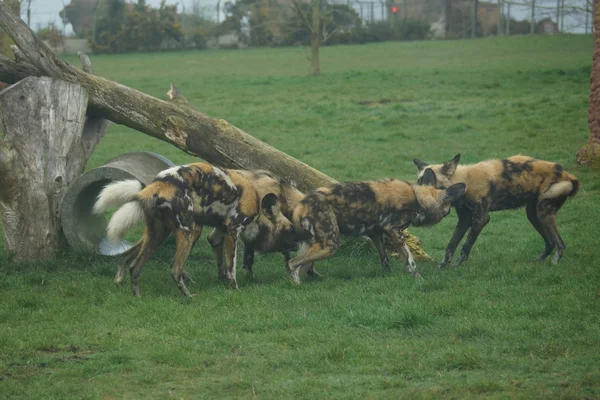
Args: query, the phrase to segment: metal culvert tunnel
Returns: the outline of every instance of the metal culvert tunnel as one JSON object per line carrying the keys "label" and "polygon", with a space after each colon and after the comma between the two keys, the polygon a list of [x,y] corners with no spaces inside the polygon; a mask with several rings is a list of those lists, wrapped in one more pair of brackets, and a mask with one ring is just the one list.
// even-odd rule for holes
{"label": "metal culvert tunnel", "polygon": [[63,198],[60,208],[62,227],[67,240],[72,247],[81,251],[94,252],[104,255],[120,255],[132,246],[131,242],[123,240],[119,243],[110,242],[105,238],[107,223],[105,215],[92,215],[92,209],[98,195],[105,185],[113,181],[129,179],[138,179],[146,185],[150,184],[159,172],[175,165],[168,159],[158,154],[150,152],[133,152],[120,155],[108,161],[102,166],[89,170],[74,181]]}

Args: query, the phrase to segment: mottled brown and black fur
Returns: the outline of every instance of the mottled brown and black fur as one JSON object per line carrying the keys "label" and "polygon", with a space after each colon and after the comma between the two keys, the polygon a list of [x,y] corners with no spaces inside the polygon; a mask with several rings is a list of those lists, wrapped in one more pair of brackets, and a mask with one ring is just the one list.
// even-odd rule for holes
{"label": "mottled brown and black fur", "polygon": [[171,275],[184,295],[190,295],[184,281],[189,278],[182,267],[202,231],[203,226],[217,227],[224,232],[222,258],[224,273],[232,288],[237,288],[235,255],[238,236],[259,217],[259,212],[274,225],[281,224],[284,219],[279,210],[277,195],[270,193],[259,196],[252,183],[242,171],[221,169],[204,163],[196,163],[171,168],[160,173],[151,184],[145,187],[136,180],[115,182],[106,186],[100,194],[94,208],[95,213],[104,212],[111,206],[124,204],[112,217],[108,227],[108,237],[113,240],[121,237],[133,224],[141,219],[145,220],[145,231],[139,242],[124,254],[124,262],[120,267],[116,279],[117,283],[123,279],[125,264],[129,263],[133,294],[139,296],[138,280],[143,264],[171,232],[176,240],[176,252],[171,265]]}
{"label": "mottled brown and black fur", "polygon": [[[296,248],[296,238],[294,226],[291,222],[293,209],[305,195],[290,183],[279,179],[267,171],[261,170],[241,171],[236,171],[252,184],[260,199],[271,192],[278,197],[278,203],[273,213],[278,218],[274,220],[261,213],[256,220],[249,224],[239,237],[244,244],[243,265],[249,275],[253,277],[253,267],[255,252],[261,253],[280,252],[284,255],[286,266],[290,258],[290,251]],[[226,232],[221,228],[216,228],[208,235],[207,239],[213,249],[217,262],[219,277],[223,280],[226,276],[222,267],[223,261],[223,243]]]}
{"label": "mottled brown and black fur", "polygon": [[545,260],[556,247],[556,253],[552,261],[555,265],[564,254],[565,244],[557,230],[555,216],[566,200],[578,193],[579,181],[556,163],[535,159],[527,156],[519,155],[500,160],[490,160],[471,165],[459,165],[460,153],[451,160],[442,164],[430,165],[418,159],[413,160],[418,169],[419,182],[428,171],[434,171],[438,188],[443,188],[456,183],[466,183],[468,188],[465,197],[454,203],[458,217],[458,222],[440,265],[444,268],[451,259],[456,248],[466,233],[470,229],[468,236],[456,265],[466,261],[478,236],[489,221],[489,212],[521,208],[526,207],[527,218],[543,239],[546,247],[538,259]]}
{"label": "mottled brown and black fur", "polygon": [[[451,202],[461,197],[465,190],[465,184],[454,185],[446,190],[439,190],[432,186],[420,186],[397,180],[390,180],[342,183],[318,189],[306,196],[294,210],[293,221],[298,235],[306,237],[301,241],[298,255],[289,262],[291,278],[299,284],[299,271],[305,267],[312,267],[314,262],[332,256],[339,246],[340,235],[366,235],[371,239],[379,254],[382,267],[389,272],[389,260],[384,247],[384,240],[389,240],[396,250],[407,259],[406,271],[418,277],[417,267],[401,232],[411,224],[420,226],[436,224],[450,212]],[[433,172],[427,176],[433,178]]]}

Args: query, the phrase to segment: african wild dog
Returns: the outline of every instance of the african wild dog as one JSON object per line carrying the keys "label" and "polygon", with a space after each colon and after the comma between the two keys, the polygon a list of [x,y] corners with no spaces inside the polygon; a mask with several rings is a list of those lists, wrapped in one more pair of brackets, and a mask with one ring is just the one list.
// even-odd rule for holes
{"label": "african wild dog", "polygon": [[[420,276],[408,247],[404,241],[402,231],[410,225],[422,226],[436,224],[450,212],[451,204],[465,193],[465,184],[456,184],[445,190],[439,190],[432,186],[420,186],[397,180],[383,180],[381,181],[351,182],[335,184],[329,187],[320,188],[306,196],[294,210],[293,221],[299,236],[304,235],[306,239],[301,241],[298,255],[289,262],[290,273],[294,283],[300,283],[299,272],[304,266],[311,267],[314,262],[332,256],[338,248],[340,234],[351,235],[365,235],[370,238],[378,252],[382,266],[386,271],[390,271],[389,262],[384,245],[384,239],[388,239],[396,250],[403,255],[407,262],[405,270],[414,276]],[[424,179],[434,179],[433,173],[428,173]]]}
{"label": "african wild dog", "polygon": [[556,264],[564,253],[565,245],[557,230],[555,219],[556,214],[567,198],[574,196],[579,188],[579,182],[576,177],[568,173],[558,164],[519,155],[500,160],[490,160],[471,165],[459,165],[460,153],[451,160],[442,164],[430,165],[418,159],[413,160],[418,168],[419,183],[429,172],[434,172],[438,189],[461,182],[467,184],[468,190],[463,198],[454,203],[458,217],[458,222],[439,267],[444,268],[451,259],[456,248],[469,228],[470,232],[462,249],[457,265],[466,260],[478,236],[489,220],[489,211],[498,211],[526,207],[527,218],[545,242],[545,248],[539,258],[540,261],[546,259],[555,247],[557,251],[551,263]]}
{"label": "african wild dog", "polygon": [[[296,248],[296,238],[294,228],[291,222],[293,210],[304,194],[289,182],[278,179],[266,170],[255,170],[243,171],[239,170],[238,173],[252,184],[260,198],[270,193],[275,194],[279,200],[274,213],[279,217],[276,221],[261,213],[257,219],[248,225],[246,229],[239,236],[244,244],[243,265],[249,276],[253,277],[253,265],[255,252],[263,253],[272,252],[280,252],[284,255],[286,266],[290,258],[290,251]],[[217,262],[219,278],[225,280],[225,272],[222,268],[223,260],[223,243],[226,232],[221,228],[214,228],[207,238],[208,242],[212,246]]]}
{"label": "african wild dog", "polygon": [[143,265],[159,245],[172,233],[176,241],[176,252],[171,265],[171,275],[184,295],[190,295],[184,281],[189,278],[182,267],[193,246],[198,239],[204,225],[221,228],[227,233],[223,241],[224,253],[225,274],[232,288],[237,288],[235,255],[237,238],[259,215],[259,211],[275,224],[280,223],[282,217],[278,209],[278,200],[276,194],[268,193],[259,198],[251,182],[238,171],[221,169],[204,163],[195,163],[168,169],[159,173],[152,183],[145,187],[140,181],[130,180],[111,183],[102,190],[94,207],[94,213],[99,213],[115,206],[121,206],[112,217],[107,228],[108,239],[114,240],[119,238],[141,219],[145,220],[145,229],[142,239],[124,254],[124,262],[119,268],[115,282],[119,282],[123,279],[125,264],[130,263],[130,271],[133,295],[140,296],[138,281]]}

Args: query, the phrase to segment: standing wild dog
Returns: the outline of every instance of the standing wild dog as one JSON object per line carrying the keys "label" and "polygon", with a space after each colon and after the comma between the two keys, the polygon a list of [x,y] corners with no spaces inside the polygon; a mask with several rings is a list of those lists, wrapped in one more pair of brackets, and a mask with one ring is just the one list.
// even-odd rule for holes
{"label": "standing wild dog", "polygon": [[[272,192],[279,200],[273,213],[277,219],[270,218],[264,213],[259,214],[258,218],[247,226],[245,230],[239,236],[244,244],[243,265],[249,276],[253,277],[253,265],[255,252],[263,253],[272,252],[280,252],[284,255],[286,266],[290,258],[290,251],[296,248],[296,237],[294,228],[291,222],[293,210],[298,203],[305,195],[288,182],[280,180],[267,171],[261,170],[251,170],[247,171],[237,170],[237,173],[252,184],[260,199]],[[227,232],[220,226],[212,230],[207,239],[213,250],[217,263],[219,279],[227,279],[223,268],[223,244]]]}
{"label": "standing wild dog", "polygon": [[184,281],[189,278],[182,268],[193,246],[201,234],[203,225],[221,228],[226,234],[223,243],[225,274],[232,288],[237,288],[235,259],[237,238],[258,216],[260,211],[274,224],[282,223],[281,215],[278,209],[278,200],[276,195],[272,193],[259,197],[251,182],[238,171],[221,169],[204,163],[195,163],[168,169],[159,173],[152,183],[146,187],[138,180],[127,180],[109,184],[102,190],[94,207],[94,213],[99,213],[115,206],[121,206],[112,217],[107,228],[108,238],[112,240],[120,238],[143,218],[145,222],[145,230],[141,240],[124,254],[124,263],[120,266],[115,281],[119,282],[123,279],[125,264],[129,263],[133,295],[140,296],[138,281],[143,265],[159,245],[172,233],[176,241],[176,251],[171,266],[171,275],[184,295],[190,295]]}
{"label": "standing wild dog", "polygon": [[[303,234],[306,239],[301,241],[298,255],[289,262],[290,273],[294,283],[300,283],[299,272],[304,266],[311,267],[314,262],[332,256],[338,248],[340,234],[351,235],[365,235],[370,238],[378,252],[382,266],[386,271],[390,270],[388,257],[384,245],[384,239],[389,240],[396,250],[403,255],[407,262],[405,270],[414,276],[420,276],[408,247],[404,241],[402,231],[410,225],[422,226],[435,224],[445,217],[450,211],[452,203],[461,197],[465,191],[465,184],[460,183],[443,190],[437,189],[433,186],[420,186],[397,180],[383,180],[381,181],[353,182],[335,184],[329,187],[320,188],[306,196],[294,210],[293,221],[300,238]],[[424,183],[433,182],[435,177],[432,171],[424,175]]]}
{"label": "standing wild dog", "polygon": [[439,267],[444,268],[451,259],[456,248],[469,228],[470,232],[463,247],[457,265],[467,260],[470,252],[478,236],[489,221],[489,212],[526,207],[527,218],[545,242],[545,248],[539,258],[540,261],[546,259],[555,247],[557,251],[551,263],[556,264],[564,253],[565,245],[557,230],[555,216],[568,197],[574,196],[579,188],[579,182],[576,177],[568,173],[558,164],[519,155],[500,160],[490,160],[471,165],[458,165],[460,153],[451,160],[442,164],[430,165],[418,159],[413,160],[418,169],[419,184],[427,174],[434,173],[437,187],[444,188],[460,182],[467,184],[468,190],[463,198],[454,203],[458,217],[458,222]]}

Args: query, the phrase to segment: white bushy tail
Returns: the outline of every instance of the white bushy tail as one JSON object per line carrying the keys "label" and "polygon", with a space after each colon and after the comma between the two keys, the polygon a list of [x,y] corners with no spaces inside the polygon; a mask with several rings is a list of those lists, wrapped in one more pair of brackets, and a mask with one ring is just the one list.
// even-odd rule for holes
{"label": "white bushy tail", "polygon": [[143,219],[144,213],[141,204],[137,201],[130,201],[117,210],[110,219],[107,229],[107,238],[112,241],[117,241],[120,239],[130,230]]}
{"label": "white bushy tail", "polygon": [[98,196],[96,203],[94,204],[93,211],[94,214],[99,214],[113,208],[118,207],[133,200],[137,194],[139,192],[143,189],[143,185],[140,181],[134,180],[125,180],[111,183],[104,187]]}
{"label": "white bushy tail", "polygon": [[117,241],[123,237],[127,231],[131,229],[143,219],[143,210],[140,203],[135,199],[136,195],[143,189],[143,185],[140,181],[134,180],[125,180],[111,183],[104,187],[98,196],[97,200],[93,208],[93,214],[99,214],[108,211],[109,209],[121,206],[113,215],[110,220],[107,229],[107,238],[112,241]]}
{"label": "white bushy tail", "polygon": [[573,191],[574,187],[573,183],[570,181],[562,181],[557,183],[556,183],[549,187],[547,191],[541,194],[540,200],[556,198],[562,197],[566,197]]}

